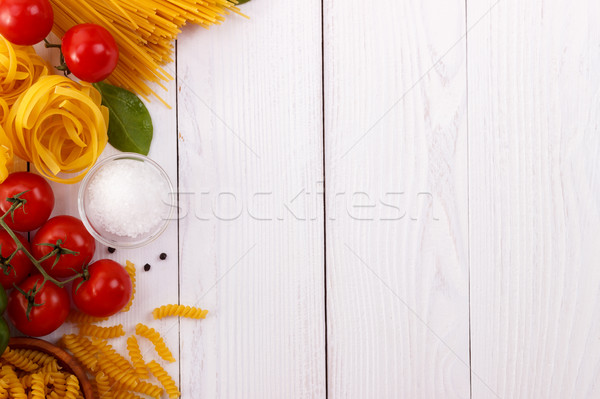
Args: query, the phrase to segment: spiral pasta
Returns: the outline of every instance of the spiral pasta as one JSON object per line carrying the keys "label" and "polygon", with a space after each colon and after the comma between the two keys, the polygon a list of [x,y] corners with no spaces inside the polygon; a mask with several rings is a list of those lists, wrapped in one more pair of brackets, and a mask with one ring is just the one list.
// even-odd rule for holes
{"label": "spiral pasta", "polygon": [[164,388],[169,398],[177,398],[181,395],[174,381],[162,367],[156,361],[152,360],[148,365],[148,367],[152,374],[157,378]]}
{"label": "spiral pasta", "polygon": [[154,319],[161,319],[165,317],[172,316],[177,316],[195,319],[204,319],[209,311],[205,310],[195,307],[180,305],[173,305],[164,305],[158,308],[155,308],[152,313],[153,313]]}
{"label": "spiral pasta", "polygon": [[131,262],[127,260],[126,263],[125,269],[129,275],[131,280],[132,286],[132,291],[130,299],[128,303],[121,311],[122,312],[128,312],[131,307],[133,303],[134,298],[136,291],[136,274],[135,265]]}
{"label": "spiral pasta", "polygon": [[128,360],[118,353],[107,341],[103,340],[96,340],[92,342],[93,347],[99,351],[100,356],[107,359],[125,371],[129,372],[133,372],[133,367]]}
{"label": "spiral pasta", "polygon": [[136,373],[138,377],[146,379],[149,377],[149,374],[145,363],[136,337],[133,335],[127,339],[127,348]]}
{"label": "spiral pasta", "polygon": [[87,338],[85,338],[72,334],[63,336],[60,342],[62,346],[69,350],[80,363],[89,371],[93,373],[99,370],[97,366],[98,362],[97,355],[98,351]]}
{"label": "spiral pasta", "polygon": [[70,323],[82,324],[86,324],[99,322],[108,320],[108,317],[99,318],[84,313],[79,311],[71,310],[68,315],[66,321]]}
{"label": "spiral pasta", "polygon": [[143,399],[142,397],[131,392],[127,391],[120,390],[116,390],[113,394],[113,399]]}
{"label": "spiral pasta", "polygon": [[37,373],[31,375],[31,399],[45,399],[46,395],[46,384],[44,379],[44,375]]}
{"label": "spiral pasta", "polygon": [[[101,105],[101,94],[89,84],[75,82],[63,76],[54,75],[42,77],[24,93],[17,100],[10,110],[3,129],[13,145],[14,154],[34,164],[38,172],[49,180],[64,183],[75,183],[80,181],[97,160],[107,143],[108,109]],[[59,177],[58,173],[65,173],[72,177]]]}
{"label": "spiral pasta", "polygon": [[141,323],[138,323],[135,328],[136,334],[146,338],[152,342],[154,346],[156,351],[163,360],[170,362],[174,362],[176,361],[171,352],[166,345],[163,339],[157,331],[152,328],[150,328]]}
{"label": "spiral pasta", "polygon": [[2,359],[20,369],[24,371],[29,372],[36,370],[40,367],[28,358],[17,352],[13,350],[8,346],[5,351],[2,355]]}
{"label": "spiral pasta", "polygon": [[8,392],[9,387],[9,383],[3,378],[1,379],[0,380],[0,399],[7,399],[9,394],[9,390]]}
{"label": "spiral pasta", "polygon": [[138,385],[139,381],[138,377],[130,370],[124,370],[114,363],[109,359],[105,357],[100,357],[98,363],[101,370],[110,378],[124,387],[128,389],[134,389]]}
{"label": "spiral pasta", "polygon": [[56,361],[54,357],[42,352],[34,350],[24,349],[17,349],[13,351],[27,358],[41,367]]}
{"label": "spiral pasta", "polygon": [[66,386],[65,399],[77,399],[81,392],[80,391],[79,381],[77,377],[74,375],[69,375],[69,376],[66,381]]}
{"label": "spiral pasta", "polygon": [[110,389],[111,389],[109,380],[107,376],[103,372],[99,372],[95,377],[96,385],[98,392],[98,397],[105,399],[112,399],[113,395],[110,393]]}
{"label": "spiral pasta", "polygon": [[110,338],[115,338],[120,337],[126,335],[122,324],[117,325],[108,327],[103,327],[90,324],[82,324],[79,329],[80,334],[82,335],[105,339]]}
{"label": "spiral pasta", "polygon": [[139,381],[138,385],[136,387],[133,391],[139,393],[150,396],[156,398],[160,397],[162,395],[163,391],[161,387],[145,381]]}
{"label": "spiral pasta", "polygon": [[10,365],[4,365],[1,369],[0,374],[0,378],[5,381],[8,385],[7,390],[10,398],[24,399],[28,399],[24,388],[17,377],[15,372]]}
{"label": "spiral pasta", "polygon": [[19,96],[35,83],[43,76],[47,76],[49,72],[48,64],[42,58],[36,54],[34,48],[29,46],[17,46],[12,44],[3,37],[0,36],[0,123],[3,123],[9,111],[9,109],[17,100]]}

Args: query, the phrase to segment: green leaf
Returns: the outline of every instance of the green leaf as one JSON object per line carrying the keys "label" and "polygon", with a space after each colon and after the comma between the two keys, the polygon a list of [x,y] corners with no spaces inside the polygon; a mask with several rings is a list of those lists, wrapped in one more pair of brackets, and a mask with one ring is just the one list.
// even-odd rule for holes
{"label": "green leaf", "polygon": [[251,0],[238,0],[237,3],[237,5],[240,5],[248,2]]}
{"label": "green leaf", "polygon": [[153,135],[153,127],[151,117],[147,109],[141,100],[133,93],[129,91],[103,82],[94,83],[94,87],[99,90],[102,95],[102,104],[109,109],[108,141],[113,146],[120,151],[140,153],[144,155],[148,154]]}

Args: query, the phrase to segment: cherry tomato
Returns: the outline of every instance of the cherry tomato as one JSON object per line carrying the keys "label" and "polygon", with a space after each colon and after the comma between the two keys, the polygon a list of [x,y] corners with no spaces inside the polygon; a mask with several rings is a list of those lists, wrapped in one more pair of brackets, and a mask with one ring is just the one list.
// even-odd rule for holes
{"label": "cherry tomato", "polygon": [[46,281],[42,288],[43,278],[40,274],[29,277],[20,284],[19,288],[26,293],[30,292],[35,286],[38,291],[34,298],[34,302],[35,306],[32,307],[28,319],[27,315],[28,303],[28,298],[16,289],[11,292],[8,299],[8,316],[13,325],[21,332],[34,337],[46,335],[54,331],[63,324],[67,317],[70,308],[69,297],[66,289],[59,287],[50,281]]}
{"label": "cherry tomato", "polygon": [[89,233],[81,221],[74,217],[66,215],[60,215],[52,218],[45,223],[38,231],[32,241],[31,252],[36,259],[40,259],[54,250],[56,248],[42,244],[49,244],[58,245],[62,248],[79,253],[78,254],[64,253],[59,253],[57,262],[55,265],[56,255],[41,262],[43,269],[54,278],[60,278],[72,276],[77,273],[81,272],[84,265],[88,264],[91,260],[95,251],[95,240]]}
{"label": "cherry tomato", "polygon": [[98,82],[105,79],[110,75],[117,65],[119,54],[117,45],[113,37],[108,30],[101,26],[93,24],[81,24],[73,27],[67,31],[62,40],[62,52],[68,69],[78,78],[84,81],[92,83]]}
{"label": "cherry tomato", "polygon": [[40,176],[29,172],[16,172],[9,175],[0,186],[0,210],[4,213],[8,211],[12,204],[8,199],[20,193],[26,192],[19,197],[27,202],[14,212],[14,221],[10,214],[3,219],[12,230],[24,232],[34,230],[40,227],[49,217],[54,207],[55,199],[52,189],[46,180]]}
{"label": "cherry tomato", "polygon": [[[8,289],[13,288],[13,284],[19,284],[25,279],[33,268],[33,264],[24,252],[20,249],[9,262],[8,259],[17,248],[17,246],[12,238],[6,231],[2,230],[0,233],[0,268],[0,283],[4,289]],[[23,246],[29,251],[31,246],[24,236],[16,233],[16,235]]]}
{"label": "cherry tomato", "polygon": [[43,40],[51,31],[53,24],[54,16],[52,6],[48,0],[2,0],[0,3],[0,34],[13,44],[22,45],[33,45]]}
{"label": "cherry tomato", "polygon": [[103,259],[95,262],[89,266],[87,276],[83,278],[79,278],[74,281],[72,287],[72,296],[74,305],[85,313],[97,317],[108,317],[120,311],[130,301],[132,290],[132,284],[129,276],[121,264],[109,259]]}

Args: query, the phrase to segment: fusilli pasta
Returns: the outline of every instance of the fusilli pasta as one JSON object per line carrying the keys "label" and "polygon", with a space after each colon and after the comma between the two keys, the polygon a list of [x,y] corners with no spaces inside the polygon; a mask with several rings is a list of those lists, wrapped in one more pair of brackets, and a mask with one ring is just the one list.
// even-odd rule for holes
{"label": "fusilli pasta", "polygon": [[204,319],[209,311],[205,310],[195,307],[180,305],[173,305],[164,305],[158,308],[155,308],[152,313],[153,313],[154,319],[161,319],[165,317],[172,316],[177,316],[195,319]]}
{"label": "fusilli pasta", "polygon": [[131,262],[127,260],[125,269],[129,275],[131,280],[132,286],[132,290],[131,297],[128,303],[121,311],[122,312],[128,312],[131,307],[132,306],[136,291],[136,274],[135,265]]}
{"label": "fusilli pasta", "polygon": [[108,320],[108,317],[103,318],[99,318],[88,315],[79,311],[71,310],[66,320],[67,322],[77,324],[83,324],[94,323]]}
{"label": "fusilli pasta", "polygon": [[163,360],[170,362],[174,362],[176,361],[172,354],[166,345],[163,339],[157,331],[141,323],[136,324],[136,334],[146,338],[151,341],[154,345],[156,351]]}
{"label": "fusilli pasta", "polygon": [[7,362],[24,371],[29,372],[33,371],[39,368],[39,366],[28,358],[18,352],[14,351],[8,346],[5,351],[2,355],[2,358]]}
{"label": "fusilli pasta", "polygon": [[81,392],[80,391],[79,381],[77,377],[74,375],[69,375],[69,376],[66,381],[66,388],[65,399],[77,399]]}
{"label": "fusilli pasta", "polygon": [[46,395],[46,385],[44,375],[39,373],[31,374],[31,399],[45,399]]}
{"label": "fusilli pasta", "polygon": [[113,397],[112,393],[110,393],[110,383],[108,378],[103,372],[99,372],[96,376],[95,379],[98,392],[98,397],[101,399],[112,399]]}
{"label": "fusilli pasta", "polygon": [[149,377],[149,374],[145,363],[136,337],[133,335],[127,339],[127,348],[136,373],[138,377],[146,379]]}
{"label": "fusilli pasta", "polygon": [[120,337],[126,335],[122,324],[114,326],[106,327],[97,326],[92,324],[82,324],[79,329],[80,334],[82,335],[105,339],[110,338],[115,338]]}
{"label": "fusilli pasta", "polygon": [[147,364],[149,369],[152,373],[159,381],[163,386],[169,398],[177,398],[181,395],[174,381],[162,367],[154,360]]}

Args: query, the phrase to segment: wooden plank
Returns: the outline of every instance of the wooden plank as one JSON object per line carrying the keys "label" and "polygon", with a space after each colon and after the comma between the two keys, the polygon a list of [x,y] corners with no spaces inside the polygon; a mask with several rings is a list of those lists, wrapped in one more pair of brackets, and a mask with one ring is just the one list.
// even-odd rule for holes
{"label": "wooden plank", "polygon": [[230,17],[223,26],[206,30],[189,26],[178,41],[179,185],[181,193],[180,244],[180,303],[210,309],[209,317],[204,321],[181,320],[181,377],[184,388],[183,397],[212,398],[319,398],[325,396],[325,364],[323,250],[323,203],[316,191],[322,178],[321,1],[311,0],[300,2],[250,2],[242,8],[252,18]]}
{"label": "wooden plank", "polygon": [[[598,1],[565,2],[546,0],[533,2],[501,1],[469,35],[468,47],[471,281],[472,347],[472,372],[482,378],[473,380],[473,398],[590,398],[599,396],[598,371],[600,367],[600,289],[600,245],[600,180],[597,175],[600,168],[600,74],[600,27],[596,20],[600,10]],[[468,1],[469,25],[487,13],[495,2],[491,1]]]}
{"label": "wooden plank", "polygon": [[327,206],[327,273],[328,385],[330,398],[464,398],[469,396],[468,291],[466,121],[466,74],[464,1],[419,1],[388,2],[384,6],[356,0],[343,2],[326,0],[324,12],[325,106],[325,131]]}

